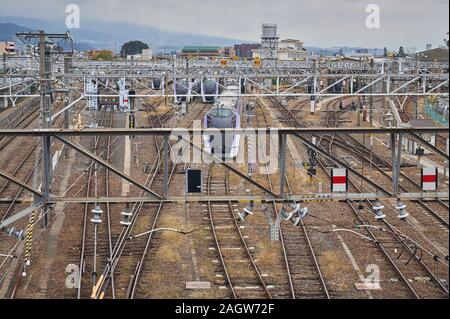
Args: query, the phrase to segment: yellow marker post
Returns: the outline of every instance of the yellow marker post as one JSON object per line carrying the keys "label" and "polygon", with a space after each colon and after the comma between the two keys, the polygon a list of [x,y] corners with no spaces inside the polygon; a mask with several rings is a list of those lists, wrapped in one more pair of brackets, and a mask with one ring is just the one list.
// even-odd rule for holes
{"label": "yellow marker post", "polygon": [[101,275],[96,285],[93,287],[91,297],[89,298],[93,299],[96,299],[97,293],[104,280],[104,275]]}

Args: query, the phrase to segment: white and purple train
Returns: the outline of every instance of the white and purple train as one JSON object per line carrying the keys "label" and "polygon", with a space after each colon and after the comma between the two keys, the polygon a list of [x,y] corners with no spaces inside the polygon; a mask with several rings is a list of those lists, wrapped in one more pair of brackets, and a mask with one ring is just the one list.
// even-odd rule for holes
{"label": "white and purple train", "polygon": [[[216,100],[216,106],[207,113],[204,118],[204,128],[215,128],[219,129],[230,128],[238,129],[241,125],[239,111],[239,102],[238,97],[239,93],[239,89],[238,85],[229,85],[219,96]],[[217,135],[203,135],[204,145],[205,151],[218,157],[223,160],[237,157],[239,150],[240,135],[228,135],[222,134],[221,139],[217,141]]]}

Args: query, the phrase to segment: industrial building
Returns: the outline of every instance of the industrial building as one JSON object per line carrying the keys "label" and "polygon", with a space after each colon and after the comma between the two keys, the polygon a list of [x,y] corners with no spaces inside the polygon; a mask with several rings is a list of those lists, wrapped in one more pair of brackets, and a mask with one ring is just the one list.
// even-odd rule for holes
{"label": "industrial building", "polygon": [[222,56],[224,52],[223,48],[215,46],[185,46],[181,51],[181,56],[186,57],[207,58],[211,58],[218,57]]}
{"label": "industrial building", "polygon": [[223,54],[225,57],[233,59],[236,55],[236,53],[234,47],[225,47],[223,51]]}
{"label": "industrial building", "polygon": [[3,54],[10,55],[14,55],[16,52],[16,46],[15,42],[0,42],[0,55],[5,55]]}
{"label": "industrial building", "polygon": [[308,56],[308,52],[303,46],[303,41],[294,39],[287,39],[279,41],[278,28],[276,24],[262,24],[261,46],[257,49],[252,50],[252,57],[260,59],[276,59],[280,61],[302,61],[306,60]]}
{"label": "industrial building", "polygon": [[253,52],[254,50],[258,50],[261,48],[261,44],[253,43],[254,44],[248,43],[246,44],[237,44],[234,46],[234,50],[237,56],[242,59],[252,59],[253,57]]}

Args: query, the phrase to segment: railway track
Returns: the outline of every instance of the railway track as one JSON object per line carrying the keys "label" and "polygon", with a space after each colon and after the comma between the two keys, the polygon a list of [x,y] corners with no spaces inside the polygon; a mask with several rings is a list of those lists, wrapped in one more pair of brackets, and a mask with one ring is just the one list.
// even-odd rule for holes
{"label": "railway track", "polygon": [[[424,263],[421,257],[416,254],[406,241],[392,225],[386,223],[390,231],[383,239],[379,239],[378,235],[376,236],[373,231],[367,229],[368,233],[380,249],[386,259],[396,271],[402,281],[411,293],[414,298],[429,297],[429,290],[425,291],[418,291],[414,288],[412,286],[404,273],[406,272],[409,276],[417,275],[421,278],[426,278],[430,277],[434,285],[433,296],[436,296],[436,293],[441,294],[448,295],[448,289],[443,284]],[[392,251],[395,251],[401,247],[402,251],[407,251],[410,255],[410,259],[414,260],[416,269],[409,268],[410,262],[406,266],[399,257],[392,257]],[[297,120],[294,116],[286,116],[289,114],[289,110],[285,109],[281,112],[293,127],[299,126],[305,126]],[[319,158],[319,164],[326,175],[330,178],[330,167],[336,167],[334,163],[326,165],[324,161]],[[361,217],[350,201],[346,201],[358,219],[360,223],[366,227],[368,226],[367,222]],[[357,191],[361,191],[354,181],[351,182]],[[367,209],[372,209],[373,203],[367,201],[368,206]],[[396,248],[388,247],[389,243],[394,243]],[[324,145],[319,146],[325,151]],[[322,141],[327,137],[322,137]],[[399,267],[403,267],[402,271]],[[318,145],[322,142],[320,141]]]}
{"label": "railway track", "polygon": [[[160,214],[164,210],[162,201],[159,205],[149,205],[142,202],[137,202],[130,205],[131,221],[131,225],[127,227],[123,227],[114,244],[111,257],[106,265],[95,286],[91,295],[92,299],[101,299],[108,297],[107,290],[114,277],[117,284],[116,290],[121,292],[118,298],[138,298],[141,291],[140,288],[142,275],[152,271],[145,266],[154,238],[153,233],[133,239],[133,244],[128,244],[128,240],[132,237],[135,226],[140,225],[148,225],[149,231],[156,228]],[[164,158],[162,148],[162,141],[155,137],[154,140],[154,147],[157,153],[144,185],[157,188],[162,189],[163,181],[161,171],[164,162]],[[166,121],[173,116],[173,111],[170,110],[159,116],[150,115],[152,107],[148,107],[146,112],[149,123],[153,128],[157,125],[163,127]],[[169,162],[169,185],[174,175],[180,170],[181,160],[182,156],[178,156],[176,163]],[[204,104],[189,123],[188,128],[204,111],[207,104]],[[135,265],[131,271],[123,265],[129,263]],[[141,220],[146,218],[148,213],[151,215],[150,222]],[[145,196],[142,190],[138,196]]]}
{"label": "railway track", "polygon": [[[259,270],[241,231],[238,222],[235,217],[235,212],[234,205],[231,201],[226,204],[213,202],[209,201],[207,204],[211,229],[220,262],[233,298],[250,299],[272,298],[272,295]],[[208,195],[221,195],[225,194],[230,195],[229,180],[229,176],[228,171],[220,170],[215,170],[215,165],[211,164],[208,172],[207,181],[207,191]]]}
{"label": "railway track", "polygon": [[[290,296],[294,299],[299,298],[318,298],[331,299],[330,293],[317,260],[316,253],[311,242],[309,233],[302,219],[298,229],[290,225],[286,226],[282,225],[280,231],[281,244],[286,268],[288,276]],[[257,127],[260,127],[262,117],[264,127],[270,127],[266,114],[259,103],[257,103],[258,108],[262,116],[258,116],[257,110],[256,123]],[[270,191],[274,191],[274,187],[269,172],[266,165],[266,176]],[[290,194],[294,194],[293,193],[289,179],[286,174],[284,178]],[[271,137],[267,143],[272,147],[276,148],[279,157],[278,147]],[[274,201],[272,205],[275,219],[279,212],[277,206]],[[267,158],[264,158],[264,162],[267,163]],[[260,147],[264,147],[268,145],[260,145]],[[263,150],[262,154],[266,154]]]}
{"label": "railway track", "polygon": [[[378,173],[388,180],[388,183],[392,183],[392,175],[389,175],[385,170],[392,171],[392,163],[387,161],[371,149],[349,134],[343,134],[345,135],[336,136],[322,140],[328,143],[329,148],[336,146],[357,156],[360,160],[370,164]],[[417,204],[422,208],[426,210],[428,214],[435,218],[438,222],[446,228],[449,229],[449,223],[448,214],[442,213],[442,208],[448,210],[448,204],[441,200],[436,200],[437,207],[432,208],[433,203],[425,202],[422,200],[416,200]],[[421,185],[415,181],[409,176],[401,171],[399,173],[402,180],[399,184],[400,190],[404,192],[413,191],[421,191]],[[327,115],[327,121],[329,126],[335,126],[337,115],[335,111],[328,117]]]}
{"label": "railway track", "polygon": [[[29,148],[23,146],[20,151],[18,151],[14,154],[19,154],[22,150],[26,150],[24,156],[18,160],[16,165],[11,169],[11,174],[25,183],[29,183],[33,176],[34,172],[40,163],[40,155],[38,158],[34,155],[40,144],[40,140],[31,144]],[[11,202],[6,210],[2,212],[1,221],[5,220],[17,206],[17,201],[22,193],[23,192],[23,188],[8,181],[5,181],[0,188],[0,194],[4,197],[11,198]],[[27,128],[34,124],[39,115],[38,109],[33,109],[27,114],[29,115],[19,119],[17,123],[13,125],[16,128]],[[10,144],[13,140],[13,138],[3,138],[0,142],[0,151],[6,152]],[[62,127],[63,122],[60,116],[54,120],[54,124],[57,127]]]}
{"label": "railway track", "polygon": [[[105,206],[106,214],[106,219],[99,223],[93,223],[91,219],[93,218],[91,211],[96,207],[96,205],[84,204],[83,233],[81,247],[80,265],[81,273],[89,273],[92,285],[88,284],[89,280],[83,280],[83,276],[80,276],[78,291],[78,298],[86,297],[90,295],[92,286],[97,281],[98,275],[98,270],[111,256],[112,243],[111,216],[109,204]],[[108,170],[101,170],[94,161],[90,161],[86,184],[86,197],[97,197],[109,195],[109,175]],[[92,149],[95,155],[101,149],[106,149],[99,154],[105,156],[109,162],[111,153],[111,137],[94,137]],[[108,127],[113,128],[113,113],[105,109],[102,113],[99,125],[103,126],[107,123]]]}
{"label": "railway track", "polygon": [[[36,153],[39,149],[40,141],[26,140],[21,144],[21,148],[13,151],[16,156],[17,163],[12,170],[11,174],[26,184],[30,184],[34,176],[36,171],[39,171],[41,160],[41,154]],[[11,198],[11,201],[3,211],[0,217],[0,221],[4,221],[7,218],[14,212],[19,209],[27,207],[24,203],[18,202],[25,189],[8,181],[5,181],[0,188],[0,194],[4,197]],[[39,116],[39,108],[31,108],[29,112],[25,112],[24,115],[16,117],[17,123],[11,122],[10,125],[15,128],[28,128],[34,125]],[[20,265],[16,271],[14,285],[11,293],[10,298],[14,298],[17,288],[21,281],[24,264],[18,264]],[[0,141],[0,150],[6,154],[12,145],[13,139],[5,138]],[[33,231],[28,228],[34,227],[37,222],[35,217],[34,223],[25,220],[18,222],[17,227],[21,226],[28,231]],[[61,114],[52,123],[56,128],[61,128],[64,123]],[[30,258],[31,252],[31,246],[26,248],[25,255],[25,259]],[[61,145],[56,142],[53,146],[54,154],[56,154],[58,148],[61,149]],[[25,154],[20,158],[22,150],[26,150]],[[16,163],[16,161],[6,162],[7,164]],[[34,238],[31,237],[30,245]]]}

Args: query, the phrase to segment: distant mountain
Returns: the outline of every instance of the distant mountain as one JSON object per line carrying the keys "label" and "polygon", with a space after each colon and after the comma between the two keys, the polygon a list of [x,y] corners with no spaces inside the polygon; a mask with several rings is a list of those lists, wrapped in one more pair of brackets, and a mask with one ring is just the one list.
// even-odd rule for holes
{"label": "distant mountain", "polygon": [[[82,20],[80,29],[75,29],[69,30],[77,42],[99,49],[106,49],[119,51],[124,42],[135,40],[140,40],[145,42],[151,47],[155,49],[162,48],[168,48],[179,49],[186,45],[203,45],[226,46],[231,46],[237,43],[246,42],[245,40],[231,39],[221,37],[202,35],[163,30],[157,28],[126,23],[111,22],[86,21]],[[64,21],[47,21],[36,19],[10,16],[8,17],[0,17],[0,23],[14,23],[26,26],[33,29],[43,29],[49,32],[67,32]]]}
{"label": "distant mountain", "polygon": [[15,41],[16,39],[15,35],[17,32],[30,31],[31,31],[31,29],[12,23],[0,23],[0,40],[1,42],[8,41]]}
{"label": "distant mountain", "polygon": [[[116,22],[109,22],[89,21],[81,20],[81,29],[75,29],[69,30],[74,37],[76,49],[80,51],[99,49],[106,49],[119,52],[122,45],[126,42],[134,40],[139,40],[144,42],[157,51],[164,49],[169,50],[178,50],[187,45],[231,46],[238,43],[250,43],[255,41],[234,39],[164,30],[152,27],[126,23]],[[67,31],[64,21],[49,21],[31,18],[7,16],[8,17],[0,17],[0,41],[2,41],[2,36],[8,39],[12,39],[15,32],[32,29],[33,30],[44,30],[48,32],[59,33],[63,33]],[[341,52],[345,55],[353,52],[359,49],[366,49],[361,47],[346,47],[348,46],[326,48],[314,47],[305,47],[309,51],[318,54],[331,55],[335,55]],[[368,49],[370,53],[374,53],[375,49]],[[382,52],[382,49],[376,49],[378,53]]]}
{"label": "distant mountain", "polygon": [[[15,34],[19,32],[29,32],[34,31],[41,28],[26,27],[13,23],[0,23],[0,41],[17,41]],[[95,50],[96,48],[86,43],[80,42],[74,42],[74,49],[80,51]],[[68,48],[68,46],[63,43],[61,47]],[[20,43],[19,46],[20,48]]]}

